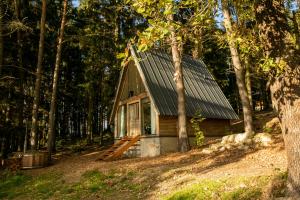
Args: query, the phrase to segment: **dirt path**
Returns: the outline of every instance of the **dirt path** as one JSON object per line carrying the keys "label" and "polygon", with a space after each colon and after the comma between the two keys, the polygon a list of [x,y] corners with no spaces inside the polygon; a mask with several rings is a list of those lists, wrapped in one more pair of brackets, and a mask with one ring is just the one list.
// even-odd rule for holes
{"label": "dirt path", "polygon": [[177,153],[170,154],[153,158],[143,158],[127,159],[110,162],[96,162],[95,160],[102,152],[96,151],[75,156],[64,158],[55,165],[45,168],[25,171],[26,174],[33,175],[37,175],[49,172],[59,172],[63,173],[66,182],[79,182],[82,174],[89,170],[98,170],[106,173],[112,170],[123,172],[133,171],[137,175],[136,182],[143,182],[146,180],[149,185],[149,191],[147,191],[147,199],[157,199],[157,197],[168,193],[173,190],[181,188],[204,179],[215,179],[239,176],[249,176],[270,175],[281,170],[286,170],[286,159],[282,141],[281,140],[271,147],[258,149],[250,149],[246,151],[242,150],[233,150],[209,155],[205,155],[199,150],[193,150],[185,154]]}

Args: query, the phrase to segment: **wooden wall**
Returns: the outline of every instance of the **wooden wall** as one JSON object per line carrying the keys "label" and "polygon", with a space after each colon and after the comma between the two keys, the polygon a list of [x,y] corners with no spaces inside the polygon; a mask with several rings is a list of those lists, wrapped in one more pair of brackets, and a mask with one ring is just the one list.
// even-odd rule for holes
{"label": "wooden wall", "polygon": [[132,96],[136,96],[142,93],[146,92],[145,87],[140,76],[138,71],[137,68],[133,62],[130,62],[128,66],[128,68],[125,75],[125,79],[123,84],[121,88],[121,95],[120,100],[122,101],[127,99],[130,98],[129,93],[131,91],[133,92]]}
{"label": "wooden wall", "polygon": [[160,115],[159,120],[159,128],[158,126],[159,133],[157,133],[161,136],[176,136],[177,134],[177,118],[173,117],[161,117]]}
{"label": "wooden wall", "polygon": [[[207,119],[202,122],[201,126],[206,137],[207,136],[221,136],[226,135],[226,134],[230,129],[230,120],[220,119]],[[159,117],[159,135],[162,136],[177,136],[177,118],[173,117]],[[188,120],[188,125],[187,129],[189,137],[190,136],[194,136],[194,132],[191,126],[190,119],[189,117]]]}

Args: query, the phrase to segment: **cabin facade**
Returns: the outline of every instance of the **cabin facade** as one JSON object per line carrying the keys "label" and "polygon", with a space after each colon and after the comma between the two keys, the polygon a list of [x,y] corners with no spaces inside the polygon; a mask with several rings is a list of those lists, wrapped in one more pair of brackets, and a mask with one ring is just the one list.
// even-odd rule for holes
{"label": "cabin facade", "polygon": [[[114,124],[114,136],[116,142],[125,137],[132,137],[139,136],[139,143],[125,153],[132,156],[150,157],[172,152],[176,152],[178,148],[177,137],[178,128],[177,121],[177,96],[175,84],[173,79],[174,69],[172,62],[172,57],[164,51],[156,50],[145,52],[138,52],[134,47],[130,47],[130,52],[133,58],[122,70],[112,113],[110,121]],[[188,133],[191,145],[193,144],[194,134],[189,122],[196,112],[200,112],[205,119],[202,123],[202,128],[206,137],[223,136],[229,128],[230,124],[230,119],[236,119],[238,118],[222,91],[202,61],[193,59],[188,56],[183,56],[182,62],[183,66],[184,81],[186,92],[186,106],[188,126]]]}

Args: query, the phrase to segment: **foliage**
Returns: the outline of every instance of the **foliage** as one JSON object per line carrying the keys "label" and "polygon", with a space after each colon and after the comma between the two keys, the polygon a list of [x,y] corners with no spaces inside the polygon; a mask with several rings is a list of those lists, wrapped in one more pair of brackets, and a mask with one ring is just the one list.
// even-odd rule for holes
{"label": "foliage", "polygon": [[204,132],[202,130],[201,126],[201,122],[202,122],[206,119],[202,117],[200,112],[196,112],[195,116],[190,120],[192,128],[193,128],[195,135],[195,142],[196,146],[201,147],[204,143]]}
{"label": "foliage", "polygon": [[34,177],[23,175],[10,176],[0,182],[0,199],[52,199],[69,199],[100,198],[112,199],[119,190],[131,192],[132,198],[136,197],[139,192],[147,186],[134,183],[134,173],[130,172],[122,174],[117,173],[113,171],[109,171],[108,173],[103,173],[96,170],[89,171],[86,171],[81,177],[80,182],[70,183],[66,183],[62,174],[52,172]]}
{"label": "foliage", "polygon": [[[105,129],[109,128],[107,123],[112,107],[115,91],[120,69],[120,62],[116,55],[126,47],[128,39],[136,34],[137,30],[142,29],[144,25],[139,15],[124,5],[122,1],[107,0],[83,0],[77,8],[69,1],[65,34],[62,52],[62,65],[58,83],[57,108],[55,129],[57,140],[75,140],[88,137],[88,129],[102,140],[101,134]],[[0,3],[1,8],[5,8],[0,15],[0,25],[3,29],[3,34],[0,33],[0,37],[3,37],[4,57],[0,72],[0,131],[0,140],[5,141],[5,145],[0,145],[1,153],[6,154],[19,149],[23,150],[25,136],[30,130],[37,53],[39,37],[39,25],[41,10],[41,2],[31,3],[27,1],[9,1],[5,0]],[[47,10],[45,44],[40,103],[40,107],[38,115],[38,122],[39,147],[43,148],[47,140],[48,116],[52,82],[53,78],[53,68],[55,61],[57,38],[61,19],[61,1],[49,0],[47,4]],[[15,15],[15,3],[19,3],[20,21]],[[17,31],[21,32],[20,48],[17,42]],[[23,131],[14,131],[12,136],[10,130],[18,130]],[[142,23],[135,23],[136,19]]]}
{"label": "foliage", "polygon": [[[214,5],[213,1],[199,2],[194,0],[182,1],[158,0],[160,1],[138,0],[127,0],[127,3],[131,5],[134,9],[146,19],[149,25],[146,30],[138,34],[139,38],[138,43],[139,50],[144,51],[153,46],[159,44],[161,47],[167,41],[169,41],[169,37],[172,29],[174,29],[176,33],[177,37],[177,42],[181,44],[185,43],[189,39],[193,40],[199,29],[205,29],[208,25],[212,23],[212,13],[210,9]],[[175,15],[174,20],[170,20],[170,15]]]}

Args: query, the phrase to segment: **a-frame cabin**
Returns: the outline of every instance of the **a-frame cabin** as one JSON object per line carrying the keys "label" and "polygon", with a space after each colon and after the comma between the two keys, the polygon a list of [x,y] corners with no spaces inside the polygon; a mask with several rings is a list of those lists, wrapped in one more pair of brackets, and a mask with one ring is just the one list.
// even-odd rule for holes
{"label": "a-frame cabin", "polygon": [[[111,117],[111,124],[114,124],[114,136],[116,142],[123,138],[139,136],[139,144],[131,148],[134,150],[133,156],[145,157],[150,156],[155,156],[170,152],[174,152],[178,150],[177,139],[177,96],[174,79],[174,69],[171,55],[161,50],[153,50],[146,52],[138,52],[135,47],[131,46],[130,51],[133,58],[122,70]],[[224,135],[229,128],[231,119],[237,119],[238,117],[213,77],[201,60],[195,60],[190,57],[184,55],[182,59],[186,99],[187,120],[194,116],[197,111],[206,119],[201,123],[206,137],[220,136]],[[193,131],[189,123],[188,130],[191,145],[194,138]],[[130,154],[130,150],[125,153]]]}

